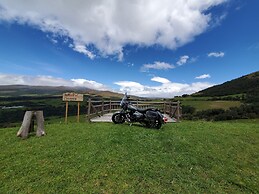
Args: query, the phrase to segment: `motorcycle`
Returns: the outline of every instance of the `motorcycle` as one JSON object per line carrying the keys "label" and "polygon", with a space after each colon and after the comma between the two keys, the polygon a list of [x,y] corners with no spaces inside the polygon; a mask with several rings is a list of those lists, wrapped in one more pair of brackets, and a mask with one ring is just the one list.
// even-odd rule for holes
{"label": "motorcycle", "polygon": [[120,107],[123,109],[121,111],[117,112],[112,115],[112,119],[113,123],[117,124],[121,124],[125,122],[126,121],[132,124],[134,122],[138,122],[145,125],[149,128],[153,128],[160,129],[163,123],[164,124],[165,123],[164,118],[163,116],[159,110],[154,108],[140,109],[134,106],[130,101],[130,99],[126,92],[120,103]]}

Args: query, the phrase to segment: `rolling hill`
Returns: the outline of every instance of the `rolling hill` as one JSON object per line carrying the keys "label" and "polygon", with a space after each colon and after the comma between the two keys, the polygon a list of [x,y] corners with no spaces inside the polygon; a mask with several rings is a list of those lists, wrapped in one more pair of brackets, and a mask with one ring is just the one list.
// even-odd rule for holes
{"label": "rolling hill", "polygon": [[19,85],[3,85],[1,86],[0,87],[0,96],[4,97],[8,96],[12,97],[13,96],[22,96],[45,95],[59,95],[63,93],[64,92],[70,91],[77,92],[83,89],[78,88],[66,87],[62,86],[58,87],[44,86],[37,86]]}
{"label": "rolling hill", "polygon": [[121,98],[122,94],[117,93],[109,91],[99,91],[87,88],[79,87],[69,87],[61,86],[57,87],[49,86],[38,86],[18,85],[0,85],[0,97],[5,97],[34,96],[59,96],[66,92],[72,92],[81,93],[86,95],[104,98],[104,97],[113,98]]}
{"label": "rolling hill", "polygon": [[198,92],[198,93],[193,94],[193,96],[208,97],[208,96],[212,97],[219,96],[233,95],[240,94],[259,93],[259,71],[252,73],[230,81],[228,81],[222,84],[214,86]]}

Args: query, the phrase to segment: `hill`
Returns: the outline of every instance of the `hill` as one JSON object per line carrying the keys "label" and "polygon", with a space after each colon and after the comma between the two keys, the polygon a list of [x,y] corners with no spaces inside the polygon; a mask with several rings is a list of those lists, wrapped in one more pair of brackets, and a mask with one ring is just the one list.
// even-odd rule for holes
{"label": "hill", "polygon": [[183,106],[183,117],[186,119],[202,119],[218,121],[219,120],[244,119],[251,118],[259,118],[259,71],[252,73],[230,81],[228,81],[222,84],[211,87],[193,94],[189,96],[185,95],[177,99],[181,101]]}
{"label": "hill", "polygon": [[61,86],[57,87],[51,86],[38,86],[18,85],[0,85],[0,97],[5,97],[34,96],[52,96],[57,95],[59,96],[66,92],[75,92],[80,93],[91,96],[96,97],[121,98],[122,94],[117,93],[109,91],[99,91],[87,88],[81,87],[69,87]]}
{"label": "hill", "polygon": [[[87,103],[89,98],[94,101],[107,100],[118,101],[122,98],[123,94],[118,93],[109,91],[99,91],[81,87],[64,87],[38,86],[16,85],[4,85],[0,87],[0,127],[15,126],[18,122],[22,121],[23,116],[25,111],[30,110],[43,110],[45,119],[50,119],[53,117],[62,117],[65,113],[65,102],[62,101],[62,94],[66,92],[74,92],[84,94],[84,102],[80,103],[80,115],[86,114],[87,108]],[[77,115],[77,103],[72,101],[69,105],[69,111],[68,116]]]}
{"label": "hill", "polygon": [[202,97],[211,96],[224,96],[229,95],[244,94],[255,93],[253,92],[259,93],[259,71],[252,73],[230,81],[228,81],[222,84],[214,86],[198,92],[198,93],[193,94],[193,96],[198,96]]}
{"label": "hill", "polygon": [[[83,90],[82,88],[78,88],[59,86],[61,87],[43,86],[37,86],[19,85],[4,85],[0,86],[0,96],[5,97],[11,96],[9,97],[18,96],[25,96],[44,95],[59,95],[63,93],[64,92],[70,91],[73,92],[78,92]],[[87,90],[89,89],[84,89]]]}

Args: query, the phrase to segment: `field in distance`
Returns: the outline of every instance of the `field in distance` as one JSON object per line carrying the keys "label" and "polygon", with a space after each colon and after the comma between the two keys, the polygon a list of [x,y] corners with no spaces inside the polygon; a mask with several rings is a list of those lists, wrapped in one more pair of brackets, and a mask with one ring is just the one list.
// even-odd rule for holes
{"label": "field in distance", "polygon": [[211,109],[222,109],[226,110],[232,107],[238,107],[243,103],[239,100],[225,100],[228,96],[223,97],[219,98],[211,97],[197,97],[190,96],[186,97],[177,97],[173,100],[179,100],[181,103],[181,105],[194,107],[196,111],[206,110]]}

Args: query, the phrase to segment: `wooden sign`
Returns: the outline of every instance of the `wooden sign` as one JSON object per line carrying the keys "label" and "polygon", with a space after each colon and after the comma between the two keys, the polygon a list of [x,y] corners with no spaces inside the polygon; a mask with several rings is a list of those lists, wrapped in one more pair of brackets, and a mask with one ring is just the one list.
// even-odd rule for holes
{"label": "wooden sign", "polygon": [[83,100],[83,94],[71,93],[63,93],[63,101],[67,102],[66,103],[65,121],[65,123],[67,123],[68,111],[68,102],[74,101],[78,102],[77,120],[77,122],[79,122],[80,114],[80,102],[84,101]]}
{"label": "wooden sign", "polygon": [[83,99],[83,94],[71,93],[64,93],[63,96],[63,101],[68,101],[66,102],[70,101],[74,101],[79,102],[81,101],[82,103]]}

